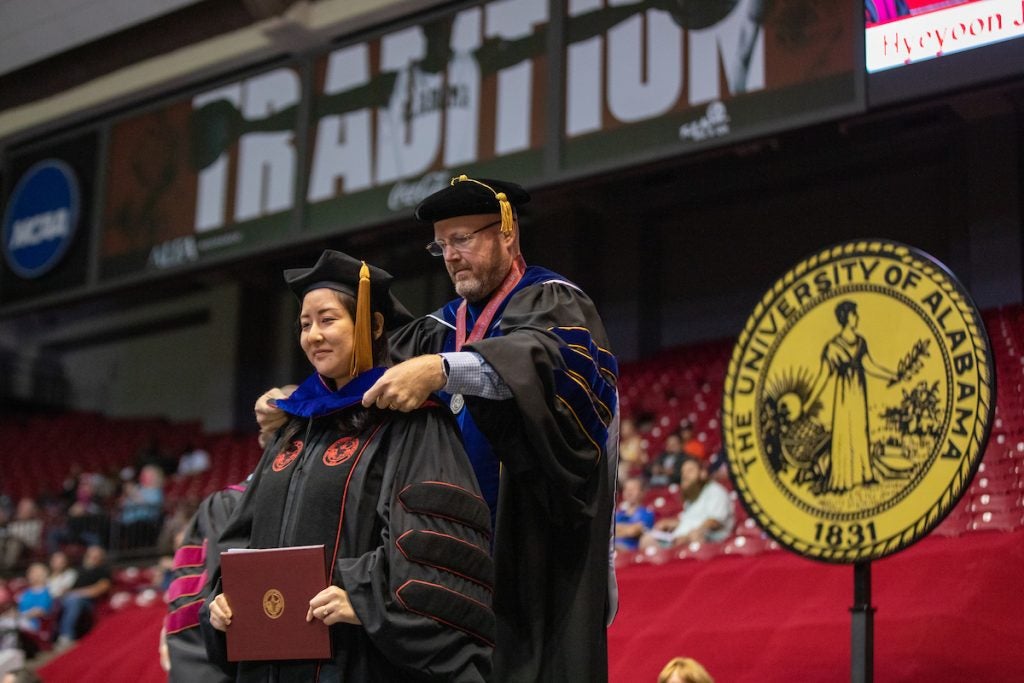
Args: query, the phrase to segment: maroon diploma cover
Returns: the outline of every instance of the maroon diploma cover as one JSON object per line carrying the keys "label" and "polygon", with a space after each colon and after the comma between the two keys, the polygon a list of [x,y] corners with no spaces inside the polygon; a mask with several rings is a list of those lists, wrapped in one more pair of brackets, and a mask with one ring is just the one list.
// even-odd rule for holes
{"label": "maroon diploma cover", "polygon": [[327,659],[332,657],[329,627],[319,620],[305,621],[310,600],[328,585],[325,567],[324,545],[229,551],[221,553],[222,587],[232,612],[231,623],[226,632],[229,661],[313,659]]}

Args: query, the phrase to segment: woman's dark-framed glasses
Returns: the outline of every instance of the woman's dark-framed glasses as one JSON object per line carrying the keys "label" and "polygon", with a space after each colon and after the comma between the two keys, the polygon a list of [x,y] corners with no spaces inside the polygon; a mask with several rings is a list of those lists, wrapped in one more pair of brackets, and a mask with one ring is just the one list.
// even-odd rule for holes
{"label": "woman's dark-framed glasses", "polygon": [[432,241],[426,245],[426,249],[430,255],[438,257],[443,256],[446,247],[450,245],[459,252],[464,252],[470,250],[472,240],[477,233],[500,224],[503,222],[499,219],[482,227],[472,231],[464,235],[452,237],[449,241],[439,240]]}

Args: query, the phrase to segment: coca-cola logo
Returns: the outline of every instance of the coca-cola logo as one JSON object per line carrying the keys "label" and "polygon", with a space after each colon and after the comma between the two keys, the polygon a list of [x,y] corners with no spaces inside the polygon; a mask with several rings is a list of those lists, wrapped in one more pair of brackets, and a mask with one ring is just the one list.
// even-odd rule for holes
{"label": "coca-cola logo", "polygon": [[388,196],[388,208],[393,211],[397,211],[413,207],[417,205],[428,196],[448,185],[451,179],[447,172],[440,171],[427,174],[416,180],[408,181],[400,181],[394,184]]}

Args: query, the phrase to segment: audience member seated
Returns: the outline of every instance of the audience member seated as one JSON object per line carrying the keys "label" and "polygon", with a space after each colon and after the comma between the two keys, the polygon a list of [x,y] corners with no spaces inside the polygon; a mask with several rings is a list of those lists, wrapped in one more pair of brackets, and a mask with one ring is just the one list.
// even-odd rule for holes
{"label": "audience member seated", "polygon": [[148,443],[137,452],[134,464],[134,471],[132,474],[138,473],[141,475],[142,470],[148,465],[154,465],[158,467],[164,475],[170,475],[176,472],[178,465],[177,460],[166,451],[161,444],[158,436],[154,435],[150,439]]}
{"label": "audience member seated", "polygon": [[708,459],[708,469],[709,475],[712,479],[720,481],[728,481],[730,476],[728,469],[728,462],[725,450],[724,448],[718,448]]}
{"label": "audience member seated", "polygon": [[654,511],[642,504],[645,490],[642,478],[634,477],[625,481],[622,490],[622,502],[615,514],[615,548],[623,550],[634,551],[638,549],[641,536],[652,528],[655,518]]}
{"label": "audience member seated", "polygon": [[77,570],[71,566],[67,556],[63,551],[56,551],[49,557],[49,577],[46,585],[53,600],[59,600],[75,583],[77,579]]}
{"label": "audience member seated", "polygon": [[110,521],[97,492],[97,484],[102,484],[100,475],[84,473],[78,477],[75,499],[67,511],[67,516],[63,524],[52,527],[47,534],[47,550],[51,555],[68,544],[93,545],[102,545],[106,543]]}
{"label": "audience member seated", "polygon": [[82,466],[77,462],[71,462],[67,475],[62,481],[60,497],[64,502],[64,507],[68,508],[76,502],[78,498],[79,487],[81,478],[83,474]]}
{"label": "audience member seated", "polygon": [[163,490],[164,478],[163,472],[157,465],[146,465],[141,470],[138,483],[131,482],[126,485],[121,504],[120,518],[121,530],[119,541],[122,548],[135,548],[155,545],[162,518],[164,494]]}
{"label": "audience member seated", "polygon": [[16,670],[22,667],[26,659],[26,653],[22,647],[21,630],[26,625],[19,615],[11,593],[6,586],[0,585],[0,674]]}
{"label": "audience member seated", "polygon": [[113,466],[106,473],[102,472],[98,472],[89,474],[92,483],[93,495],[93,500],[96,505],[105,510],[116,501],[120,493],[119,468]]}
{"label": "audience member seated", "polygon": [[645,534],[641,540],[641,548],[682,546],[694,542],[720,542],[726,539],[732,531],[735,521],[733,504],[726,489],[719,483],[709,479],[706,464],[694,458],[685,457],[681,467],[680,496],[684,507],[677,518],[666,518],[655,523],[653,530]]}
{"label": "audience member seated", "polygon": [[28,586],[21,594],[18,599],[18,611],[21,618],[27,620],[26,624],[30,630],[37,632],[41,629],[41,619],[50,616],[53,611],[53,599],[46,584],[50,574],[47,565],[41,562],[33,562],[28,568],[26,575]]}
{"label": "audience member seated", "polygon": [[177,469],[177,474],[181,476],[189,476],[203,472],[209,469],[211,464],[209,454],[205,449],[189,444],[185,449],[179,459]]}
{"label": "audience member seated", "polygon": [[659,675],[657,683],[714,683],[714,680],[700,663],[691,658],[678,657],[669,661]]}
{"label": "audience member seated", "polygon": [[649,483],[653,487],[661,487],[680,483],[680,466],[685,456],[682,448],[683,442],[679,433],[672,433],[666,438],[663,451],[651,465]]}
{"label": "audience member seated", "polygon": [[686,455],[703,460],[707,459],[708,454],[705,444],[695,437],[693,426],[689,420],[684,419],[680,422],[679,433],[682,445],[682,450]]}
{"label": "audience member seated", "polygon": [[18,631],[8,627],[9,617],[0,614],[0,677],[0,681],[7,683],[16,672],[23,671],[26,658],[24,651],[18,647]]}
{"label": "audience member seated", "polygon": [[4,569],[10,569],[39,550],[42,544],[43,522],[38,506],[34,499],[26,497],[21,499],[18,503],[14,517],[6,525],[3,540],[3,551],[0,555],[0,562]]}
{"label": "audience member seated", "polygon": [[107,563],[105,550],[100,546],[90,546],[86,551],[75,582],[72,587],[62,598],[58,632],[57,649],[64,649],[71,645],[88,628],[83,628],[82,619],[90,619],[95,609],[96,602],[108,592],[112,584],[110,567]]}
{"label": "audience member seated", "polygon": [[627,480],[641,473],[648,463],[648,456],[644,447],[642,438],[636,427],[635,422],[629,418],[622,418],[620,425],[620,441],[618,474],[619,484],[624,485]]}

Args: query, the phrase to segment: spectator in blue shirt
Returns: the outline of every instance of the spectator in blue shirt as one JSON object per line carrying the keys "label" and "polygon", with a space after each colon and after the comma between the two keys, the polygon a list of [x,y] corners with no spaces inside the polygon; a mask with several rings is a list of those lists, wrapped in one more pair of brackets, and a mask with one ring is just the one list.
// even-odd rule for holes
{"label": "spectator in blue shirt", "polygon": [[645,485],[642,478],[635,477],[629,479],[624,483],[622,491],[622,501],[616,512],[615,519],[616,534],[615,545],[617,549],[632,551],[638,550],[639,539],[643,533],[649,530],[653,527],[655,515],[652,509],[642,505],[645,491]]}
{"label": "spectator in blue shirt", "polygon": [[26,575],[30,586],[23,591],[18,600],[18,607],[19,615],[27,620],[31,629],[37,632],[40,628],[40,618],[52,614],[53,600],[47,585],[49,571],[45,563],[33,562],[28,568]]}

